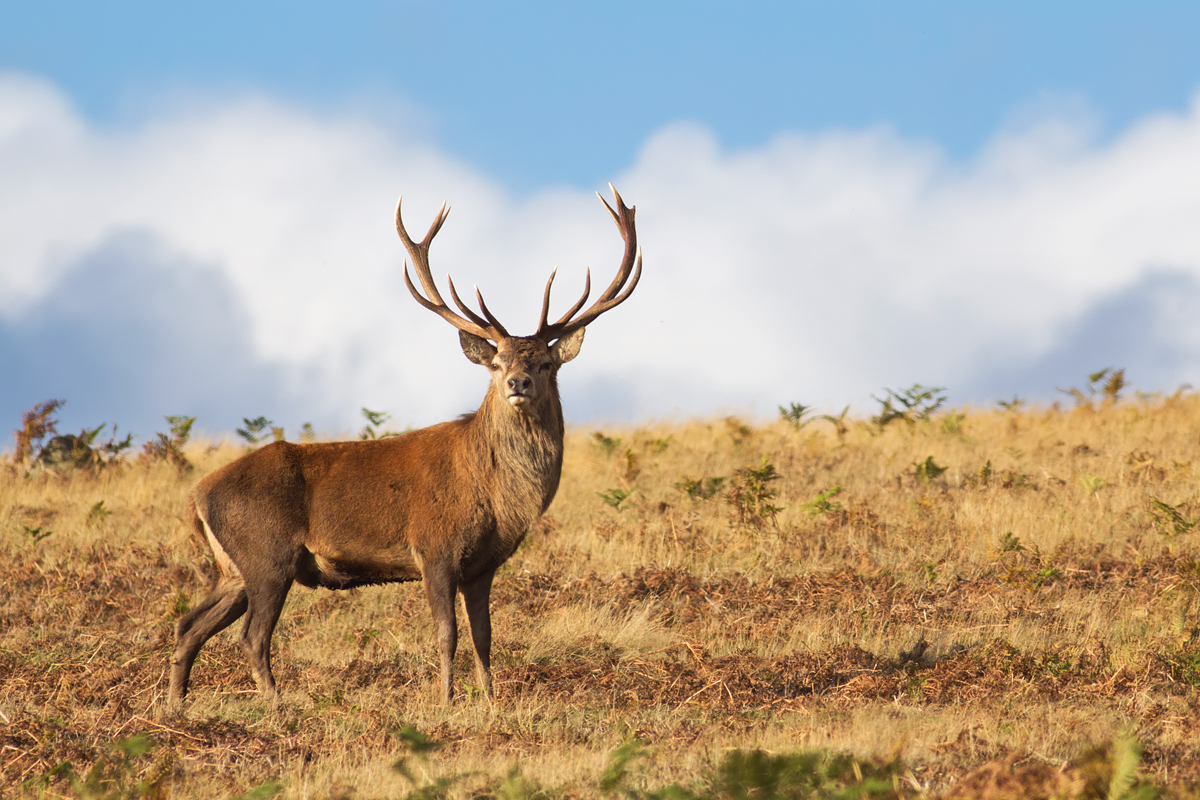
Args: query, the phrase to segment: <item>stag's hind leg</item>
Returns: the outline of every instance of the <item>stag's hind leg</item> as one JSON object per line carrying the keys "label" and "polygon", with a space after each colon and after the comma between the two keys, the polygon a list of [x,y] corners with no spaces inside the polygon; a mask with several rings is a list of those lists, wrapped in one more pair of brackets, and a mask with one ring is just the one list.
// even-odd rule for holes
{"label": "stag's hind leg", "polygon": [[274,697],[277,693],[276,686],[271,667],[270,651],[273,632],[292,583],[291,577],[284,575],[247,585],[248,608],[241,636],[241,645],[249,661],[253,677],[260,692],[269,697]]}
{"label": "stag's hind leg", "polygon": [[179,620],[176,627],[176,647],[171,660],[171,675],[169,701],[174,704],[180,704],[187,693],[192,666],[199,651],[206,641],[241,617],[247,609],[247,596],[244,584],[240,577],[222,577],[206,598],[193,610]]}

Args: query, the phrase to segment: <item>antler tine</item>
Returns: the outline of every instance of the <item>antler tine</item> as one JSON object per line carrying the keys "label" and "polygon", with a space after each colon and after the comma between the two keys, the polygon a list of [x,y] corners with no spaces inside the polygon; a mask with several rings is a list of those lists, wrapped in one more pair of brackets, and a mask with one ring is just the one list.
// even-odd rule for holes
{"label": "antler tine", "polygon": [[590,268],[585,269],[585,286],[582,295],[576,302],[555,324],[556,326],[565,324],[580,310],[590,295],[591,288],[590,275]]}
{"label": "antler tine", "polygon": [[637,207],[627,207],[611,182],[609,186],[614,195],[619,211],[615,211],[600,193],[596,193],[617,225],[626,244],[626,248],[622,263],[612,282],[596,303],[605,302],[617,293],[629,276],[633,263],[635,253],[640,253],[637,246],[636,230],[634,224],[634,215]]}
{"label": "antler tine", "polygon": [[[642,262],[640,249],[637,243],[635,220],[636,207],[626,206],[616,189],[610,184],[616,204],[616,211],[601,195],[597,194],[618,227],[626,246],[621,264],[613,280],[592,306],[577,317],[575,315],[583,305],[590,292],[590,269],[588,275],[584,296],[555,324],[539,326],[538,335],[548,339],[560,338],[591,323],[600,315],[623,302],[633,291],[640,279]],[[544,305],[548,303],[549,287],[548,283]],[[626,286],[632,270],[633,280]],[[547,312],[543,308],[543,323]]]}
{"label": "antler tine", "polygon": [[546,329],[548,322],[548,315],[551,292],[551,288],[557,272],[557,267],[555,267],[550,275],[545,288],[540,316],[539,324],[535,335],[539,335]]}
{"label": "antler tine", "polygon": [[466,305],[461,299],[458,294],[451,278],[448,273],[447,278],[452,299],[461,311],[466,315],[469,320],[482,327],[487,327],[489,323]]}
{"label": "antler tine", "polygon": [[[621,221],[617,212],[608,204],[606,199],[598,192],[596,193],[620,230],[621,226]],[[611,182],[609,184],[609,187],[613,193],[616,201],[619,206],[624,206],[623,200]]]}
{"label": "antler tine", "polygon": [[[599,299],[582,315],[578,318],[570,321],[564,326],[566,334],[587,325],[601,314],[613,308],[626,300],[640,281],[642,265],[642,256],[639,248],[636,259],[636,266],[631,280],[620,295],[609,299]],[[604,294],[608,296],[608,291]]]}
{"label": "antler tine", "polygon": [[450,289],[452,298],[461,311],[473,322],[485,328],[490,326],[503,337],[509,337],[508,333],[504,327],[494,316],[487,307],[477,286],[475,288],[477,300],[484,314],[486,321],[477,314],[464,303],[458,295],[451,277],[447,274],[447,279]]}
{"label": "antler tine", "polygon": [[477,301],[483,314],[495,329],[504,337],[508,338],[508,333],[488,308],[478,287],[476,285],[475,290]]}
{"label": "antler tine", "polygon": [[406,263],[404,271],[405,284],[416,301],[423,307],[437,314],[457,328],[483,338],[492,338],[491,334],[482,327],[460,317],[442,303],[434,303],[427,299],[418,292],[410,278]]}
{"label": "antler tine", "polygon": [[570,309],[552,326],[548,322],[549,304],[552,284],[556,276],[557,268],[554,268],[545,289],[540,320],[538,328],[534,335],[539,336],[564,324],[582,307],[590,294],[590,267],[585,274],[585,287],[582,295]]}
{"label": "antler tine", "polygon": [[467,318],[460,317],[446,305],[436,286],[431,274],[428,258],[428,251],[432,240],[440,230],[450,211],[444,202],[422,241],[414,242],[403,225],[401,213],[402,197],[398,201],[395,214],[396,229],[410,256],[418,278],[428,297],[424,297],[418,292],[409,275],[406,263],[404,271],[405,283],[410,292],[421,306],[437,314],[457,328],[477,336],[495,341],[508,337],[507,332],[482,304],[481,295],[480,302],[488,321],[486,321],[466,308],[457,295],[452,280],[447,276],[452,297],[457,305],[467,314]]}
{"label": "antler tine", "polygon": [[419,279],[426,293],[433,302],[439,305],[445,305],[430,272],[428,260],[428,251],[432,240],[444,223],[449,213],[449,208],[443,203],[423,240],[418,243],[413,241],[403,225],[401,212],[402,206],[402,196],[398,199],[395,215],[396,229],[412,260]]}

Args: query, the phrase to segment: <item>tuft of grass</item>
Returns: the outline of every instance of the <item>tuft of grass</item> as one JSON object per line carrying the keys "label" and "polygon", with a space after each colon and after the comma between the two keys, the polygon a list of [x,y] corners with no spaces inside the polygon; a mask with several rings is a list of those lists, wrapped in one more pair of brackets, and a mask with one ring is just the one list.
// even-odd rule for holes
{"label": "tuft of grass", "polygon": [[283,793],[285,786],[283,782],[275,780],[268,780],[254,787],[247,792],[231,799],[234,800],[269,800]]}
{"label": "tuft of grass", "polygon": [[[392,437],[401,435],[397,432],[383,430],[383,426],[391,419],[391,415],[381,411],[374,411],[362,406],[361,412],[367,423],[358,435],[360,440],[372,440]],[[308,428],[311,435],[311,424]]]}
{"label": "tuft of grass", "polygon": [[997,557],[1001,565],[1003,582],[1013,587],[1035,594],[1062,577],[1062,571],[1051,556],[1045,555],[1037,545],[1027,548],[1021,544],[1019,539],[1007,532],[1001,539]]}
{"label": "tuft of grass", "polygon": [[905,798],[913,781],[912,774],[899,760],[884,761],[858,758],[819,750],[782,753],[772,753],[759,749],[733,749],[694,789],[674,783],[647,790],[638,787],[633,780],[635,762],[646,755],[646,749],[635,739],[622,744],[611,753],[609,762],[596,787],[604,794],[618,793],[635,800],[790,800],[796,798]]}
{"label": "tuft of grass", "polygon": [[778,514],[783,508],[772,504],[779,495],[779,489],[771,485],[781,478],[768,456],[764,455],[757,467],[748,465],[736,471],[733,477],[727,496],[728,503],[732,508],[732,515],[737,524],[744,527],[761,528],[768,524],[774,525]]}
{"label": "tuft of grass", "polygon": [[182,472],[191,471],[194,466],[185,454],[184,449],[190,438],[191,430],[196,418],[178,415],[164,417],[170,427],[169,434],[158,432],[155,437],[144,444],[142,456],[143,460],[149,462],[167,462],[173,464]]}
{"label": "tuft of grass", "polygon": [[61,470],[96,470],[120,460],[125,450],[132,446],[132,434],[127,435],[124,439],[118,439],[118,429],[114,424],[112,434],[107,441],[102,444],[97,441],[100,433],[108,425],[105,423],[93,429],[84,428],[78,435],[67,434],[53,437],[39,451],[35,462],[46,468]]}
{"label": "tuft of grass", "polygon": [[21,526],[23,537],[31,544],[38,544],[55,533],[51,530],[45,529],[41,526],[33,527],[26,525]]}
{"label": "tuft of grass", "polygon": [[1026,405],[1026,400],[1014,394],[1012,401],[1001,400],[997,401],[997,406],[1006,411],[1014,414],[1020,411],[1021,408]]}
{"label": "tuft of grass", "polygon": [[626,450],[619,468],[619,472],[622,479],[627,483],[633,483],[641,473],[642,469],[640,456],[631,448]]}
{"label": "tuft of grass", "polygon": [[1178,646],[1169,648],[1159,656],[1168,669],[1172,679],[1182,684],[1195,688],[1200,688],[1200,648],[1194,640],[1183,646]]}
{"label": "tuft of grass", "polygon": [[840,494],[843,490],[842,485],[837,485],[829,489],[818,493],[814,499],[800,505],[807,513],[815,515],[828,514],[839,511],[844,510],[844,506],[840,503],[832,501],[832,498]]}
{"label": "tuft of grass", "polygon": [[845,436],[849,430],[849,423],[846,418],[850,408],[847,404],[838,415],[822,414],[815,419],[829,421],[834,427],[835,433],[839,442],[843,441]]}
{"label": "tuft of grass", "polygon": [[135,800],[139,798],[159,798],[164,796],[173,774],[175,755],[169,751],[166,757],[143,768],[144,757],[158,746],[154,739],[145,734],[137,734],[131,737],[117,740],[104,749],[85,773],[80,775],[70,761],[61,762],[40,779],[27,784],[28,789],[37,783],[47,786],[55,779],[66,783],[72,796],[85,800]]}
{"label": "tuft of grass", "polygon": [[755,432],[752,426],[748,425],[742,420],[735,416],[726,416],[724,420],[725,427],[734,445],[741,445],[754,436]]}
{"label": "tuft of grass", "polygon": [[1075,387],[1056,390],[1073,398],[1077,408],[1093,409],[1097,398],[1101,399],[1101,405],[1111,407],[1118,403],[1122,392],[1127,386],[1124,368],[1116,369],[1108,367],[1087,375],[1087,383],[1083,389]]}
{"label": "tuft of grass", "polygon": [[111,514],[110,510],[106,508],[104,500],[100,500],[91,506],[88,512],[85,524],[86,527],[93,527],[99,524]]}
{"label": "tuft of grass", "polygon": [[1152,496],[1149,498],[1150,508],[1147,512],[1165,536],[1181,536],[1189,533],[1196,527],[1197,519],[1185,517],[1184,510],[1188,504],[1183,503],[1173,506]]}
{"label": "tuft of grass", "polygon": [[32,457],[37,466],[57,471],[67,471],[85,469],[98,469],[121,459],[123,452],[132,446],[132,433],[122,439],[118,439],[118,427],[114,425],[109,440],[100,445],[97,439],[108,423],[90,429],[85,427],[78,435],[71,434],[57,435],[57,420],[54,415],[67,401],[54,399],[40,403],[21,414],[22,427],[14,431],[16,446],[12,458],[14,464],[22,465]]}
{"label": "tuft of grass", "polygon": [[240,437],[251,447],[255,446],[265,439],[266,431],[274,425],[271,420],[264,416],[260,416],[255,418],[243,418],[243,423],[245,427],[236,429],[236,433]]}
{"label": "tuft of grass", "polygon": [[16,445],[12,458],[14,463],[20,465],[30,458],[36,450],[40,449],[40,443],[45,437],[56,433],[57,421],[53,415],[65,404],[66,400],[52,399],[37,404],[21,414],[22,426],[14,431]]}
{"label": "tuft of grass", "polygon": [[921,485],[926,486],[941,477],[949,468],[937,465],[932,456],[928,456],[923,462],[913,462],[914,476]]}
{"label": "tuft of grass", "polygon": [[1007,531],[999,537],[997,549],[998,553],[1020,553],[1026,551],[1018,536],[1014,535],[1011,531]]}
{"label": "tuft of grass", "polygon": [[962,436],[966,413],[951,411],[941,418],[941,423],[940,427],[943,434],[950,436]]}
{"label": "tuft of grass", "polygon": [[872,396],[881,406],[879,413],[870,420],[880,431],[893,422],[902,421],[911,427],[918,422],[927,420],[940,409],[947,397],[939,394],[946,390],[942,387],[926,387],[916,383],[912,387],[896,391],[885,387],[883,398]]}
{"label": "tuft of grass", "polygon": [[619,512],[622,511],[621,505],[633,494],[633,490],[617,488],[611,488],[601,492],[596,493],[605,504],[613,508]]}
{"label": "tuft of grass", "polygon": [[594,444],[607,456],[613,455],[621,442],[621,438],[613,438],[606,435],[603,432],[597,431],[592,433],[592,439]]}
{"label": "tuft of grass", "polygon": [[[426,798],[430,800],[446,797],[452,787],[468,776],[464,773],[454,773],[431,778],[424,765],[428,763],[430,755],[443,747],[443,743],[433,739],[411,725],[407,725],[391,733],[398,739],[405,754],[393,764],[392,769],[405,778],[412,788],[408,796],[412,798]],[[410,765],[410,761],[414,756],[418,762],[420,775]]]}
{"label": "tuft of grass", "polygon": [[693,500],[707,500],[716,495],[727,480],[725,476],[707,476],[694,479],[687,476],[672,485]]}
{"label": "tuft of grass", "polygon": [[792,401],[786,409],[783,405],[778,407],[780,418],[791,426],[795,430],[799,430],[808,424],[814,419],[803,419],[806,415],[810,414],[812,410],[812,406],[807,406]]}

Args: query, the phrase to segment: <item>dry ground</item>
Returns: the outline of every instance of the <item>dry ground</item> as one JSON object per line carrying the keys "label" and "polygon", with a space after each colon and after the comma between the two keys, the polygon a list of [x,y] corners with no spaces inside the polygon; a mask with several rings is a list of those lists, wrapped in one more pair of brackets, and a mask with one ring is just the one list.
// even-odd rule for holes
{"label": "dry ground", "polygon": [[[233,627],[202,650],[185,714],[163,709],[174,620],[205,593],[211,567],[181,521],[182,499],[197,476],[239,454],[237,446],[192,447],[195,472],[135,462],[67,475],[0,465],[0,795],[234,797],[258,788],[257,796],[391,798],[454,775],[450,795],[582,797],[641,793],[675,783],[693,793],[740,796],[728,781],[739,763],[761,776],[782,765],[818,774],[786,754],[823,751],[829,779],[887,796],[1115,796],[1129,787],[1200,797],[1200,531],[1187,528],[1200,514],[1200,395],[1188,393],[1065,410],[961,410],[914,424],[853,422],[840,438],[829,423],[750,425],[734,419],[570,432],[562,488],[549,513],[498,577],[493,596],[496,699],[474,697],[468,647],[460,651],[458,679],[468,691],[448,710],[435,701],[433,630],[420,585],[291,593],[273,644],[282,703],[258,700]],[[634,739],[644,748],[615,787],[601,783],[615,748]],[[408,725],[444,744],[425,756],[415,738]],[[413,782],[391,768],[402,757]],[[1131,770],[1140,748],[1140,784]]]}

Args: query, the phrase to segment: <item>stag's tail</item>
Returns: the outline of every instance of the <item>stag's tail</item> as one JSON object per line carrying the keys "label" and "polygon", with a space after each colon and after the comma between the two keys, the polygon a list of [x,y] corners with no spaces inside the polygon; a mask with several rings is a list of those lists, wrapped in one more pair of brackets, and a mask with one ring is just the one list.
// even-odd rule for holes
{"label": "stag's tail", "polygon": [[190,521],[193,534],[201,544],[205,550],[209,550],[211,555],[211,549],[208,545],[203,522],[197,510],[194,498],[190,497],[187,502],[186,516]]}
{"label": "stag's tail", "polygon": [[[206,533],[206,526],[198,511],[193,497],[189,497],[186,508],[185,517],[190,523],[192,533],[199,546],[202,553],[206,553],[211,558],[215,557]],[[212,570],[209,589],[213,589],[220,578],[218,570]]]}
{"label": "stag's tail", "polygon": [[241,571],[219,540],[206,517],[205,498],[201,492],[198,499],[196,493],[188,500],[188,511],[192,524],[194,534],[203,544],[204,549],[211,555],[216,566],[212,581],[213,588],[223,579],[231,579],[237,581],[244,581]]}

